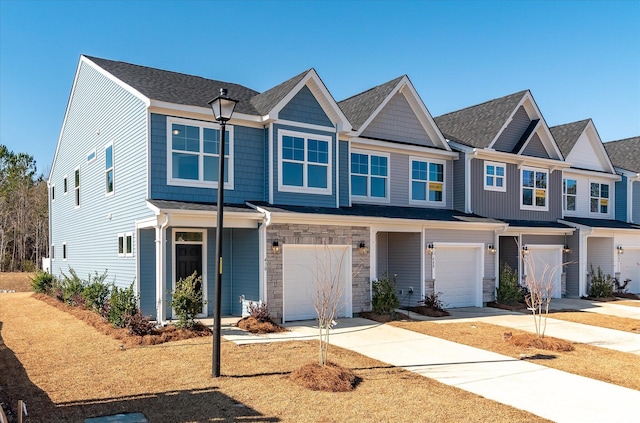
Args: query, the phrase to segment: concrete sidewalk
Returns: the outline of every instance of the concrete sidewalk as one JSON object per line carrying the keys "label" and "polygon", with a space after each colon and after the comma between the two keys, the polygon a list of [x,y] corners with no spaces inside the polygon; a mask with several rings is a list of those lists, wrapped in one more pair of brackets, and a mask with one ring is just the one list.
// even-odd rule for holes
{"label": "concrete sidewalk", "polygon": [[[631,353],[640,355],[640,334],[615,330],[555,319],[548,318],[545,335],[559,338],[574,342],[591,345],[623,352]],[[435,322],[444,324],[452,322],[478,321],[526,331],[535,333],[535,325],[532,315],[507,311],[488,307],[482,308],[469,307],[448,310],[451,316],[446,318],[428,319]],[[411,314],[413,318],[421,319],[421,317]],[[640,321],[637,326],[640,327]]]}
{"label": "concrete sidewalk", "polygon": [[[596,301],[584,299],[570,298],[563,298],[559,299],[552,299],[550,306],[550,310],[554,311],[565,310],[572,310],[597,313],[627,318],[640,319],[640,307],[622,305],[615,301]],[[625,300],[636,302],[640,305],[640,300]]]}
{"label": "concrete sidewalk", "polygon": [[[365,319],[341,319],[331,335],[331,343],[381,361],[474,393],[530,412],[545,418],[559,422],[636,422],[640,411],[640,392],[615,385],[579,376],[498,354],[406,330],[376,323]],[[315,320],[287,325],[290,332],[278,334],[255,336],[229,327],[222,333],[226,338],[238,343],[285,341],[295,339],[315,340],[319,334]],[[636,376],[638,371],[629,371]]]}

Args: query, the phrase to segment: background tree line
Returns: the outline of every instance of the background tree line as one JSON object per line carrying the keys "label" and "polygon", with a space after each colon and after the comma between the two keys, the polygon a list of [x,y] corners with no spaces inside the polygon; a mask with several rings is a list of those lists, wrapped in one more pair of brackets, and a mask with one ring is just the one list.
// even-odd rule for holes
{"label": "background tree line", "polygon": [[41,266],[41,258],[48,256],[48,193],[47,184],[42,174],[37,176],[36,162],[32,156],[25,153],[15,153],[11,151],[4,145],[0,144],[0,272],[23,271],[33,271]]}

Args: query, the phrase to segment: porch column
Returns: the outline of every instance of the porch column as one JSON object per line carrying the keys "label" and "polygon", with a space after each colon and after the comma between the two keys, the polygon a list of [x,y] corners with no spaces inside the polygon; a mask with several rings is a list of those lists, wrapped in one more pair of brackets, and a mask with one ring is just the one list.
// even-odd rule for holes
{"label": "porch column", "polygon": [[166,281],[166,229],[169,223],[170,215],[165,215],[164,223],[160,225],[160,219],[158,219],[158,223],[155,227],[156,237],[155,235],[156,251],[156,320],[158,324],[163,324],[166,320],[165,288],[166,286],[165,279]]}

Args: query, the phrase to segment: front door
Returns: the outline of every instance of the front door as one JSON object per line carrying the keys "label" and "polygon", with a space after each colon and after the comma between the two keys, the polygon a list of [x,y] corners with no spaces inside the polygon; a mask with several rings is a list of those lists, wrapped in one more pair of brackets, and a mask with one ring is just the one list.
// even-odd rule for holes
{"label": "front door", "polygon": [[[202,244],[176,244],[176,265],[175,267],[176,271],[175,278],[176,282],[189,276],[195,271],[198,276],[202,276]],[[200,292],[202,292],[202,282],[200,282],[197,287]]]}

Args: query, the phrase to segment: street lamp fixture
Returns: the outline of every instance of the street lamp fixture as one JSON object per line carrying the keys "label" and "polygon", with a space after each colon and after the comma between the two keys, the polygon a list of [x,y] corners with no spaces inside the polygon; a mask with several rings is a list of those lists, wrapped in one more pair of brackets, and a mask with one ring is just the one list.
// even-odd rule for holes
{"label": "street lamp fixture", "polygon": [[216,256],[215,267],[216,265],[214,292],[214,307],[213,340],[212,377],[220,377],[220,354],[221,332],[221,297],[222,275],[223,268],[222,263],[223,226],[224,192],[224,178],[226,122],[230,120],[236,105],[238,101],[228,97],[226,88],[220,88],[220,94],[208,103],[213,110],[214,118],[221,124],[218,169],[217,214],[216,239]]}

